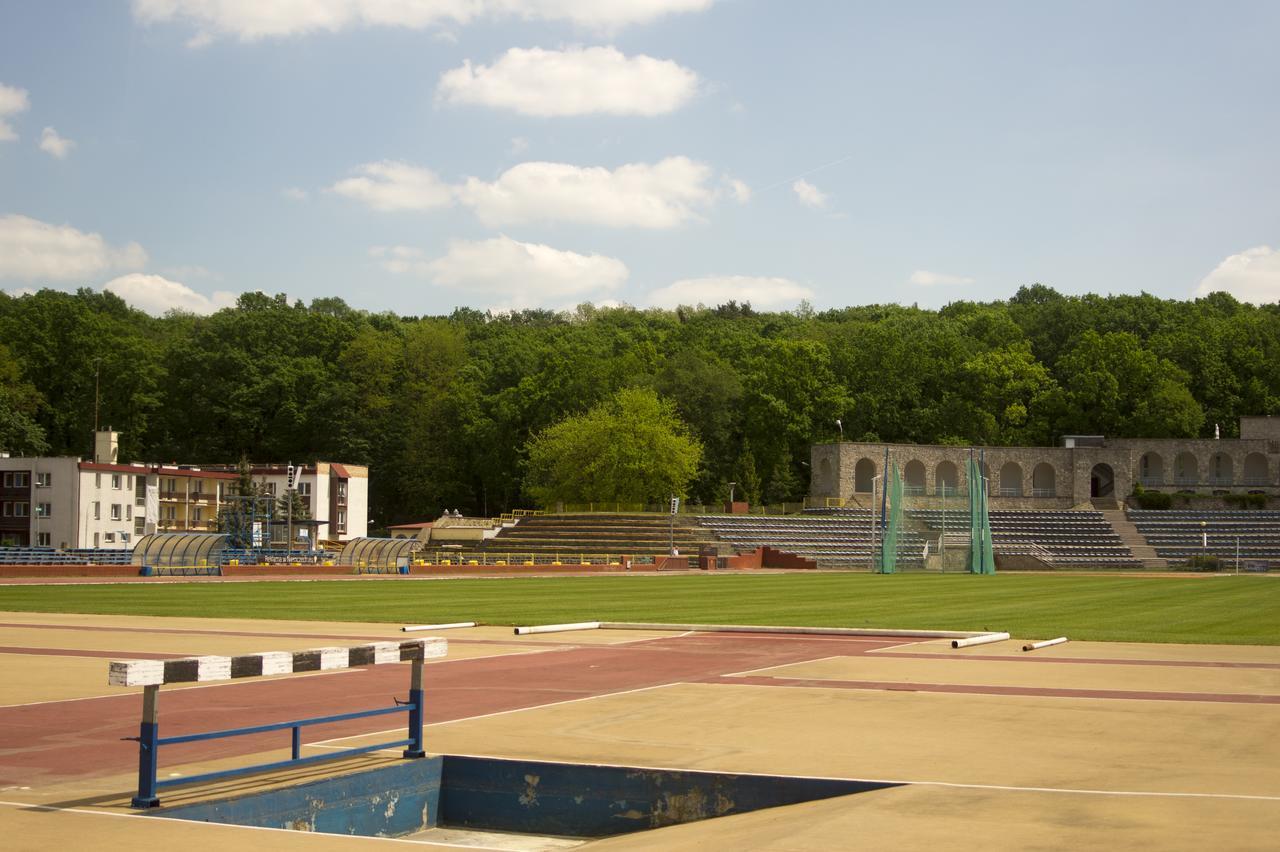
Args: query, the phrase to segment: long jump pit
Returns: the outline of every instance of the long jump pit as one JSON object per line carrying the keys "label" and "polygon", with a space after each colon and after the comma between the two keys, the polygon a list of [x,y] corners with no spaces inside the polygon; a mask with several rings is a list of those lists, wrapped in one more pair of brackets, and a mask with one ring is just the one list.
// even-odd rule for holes
{"label": "long jump pit", "polygon": [[[160,807],[136,809],[143,688],[107,686],[109,663],[341,648],[404,641],[402,625],[0,613],[0,821],[6,850],[129,849],[157,845],[193,850],[237,848],[295,850],[413,848],[525,850],[724,849],[1275,849],[1280,835],[1280,649],[1274,647],[1165,645],[1071,642],[1024,653],[1022,637],[955,649],[948,638],[870,633],[771,631],[692,625],[575,625],[582,629],[514,634],[511,627],[484,626],[421,631],[411,635],[447,639],[447,656],[424,661],[424,745],[438,784],[440,822],[396,837],[367,836],[364,816],[337,824],[313,817],[278,826],[247,813],[360,801],[379,817],[405,808],[397,787],[381,780],[413,769],[398,748],[184,786],[185,777],[290,759],[288,730],[176,744],[159,750]],[[158,721],[163,736],[268,725],[305,716],[326,718],[404,700],[410,665],[356,667],[163,686]],[[401,717],[347,718],[307,729],[299,753],[308,757],[379,744],[404,729]]]}

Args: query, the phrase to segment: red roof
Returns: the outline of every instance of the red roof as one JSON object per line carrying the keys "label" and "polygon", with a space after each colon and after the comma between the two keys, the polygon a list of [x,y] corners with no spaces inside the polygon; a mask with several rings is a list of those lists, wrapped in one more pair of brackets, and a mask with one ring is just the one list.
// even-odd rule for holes
{"label": "red roof", "polygon": [[342,464],[336,463],[330,463],[331,470],[338,478],[349,479],[350,475]]}

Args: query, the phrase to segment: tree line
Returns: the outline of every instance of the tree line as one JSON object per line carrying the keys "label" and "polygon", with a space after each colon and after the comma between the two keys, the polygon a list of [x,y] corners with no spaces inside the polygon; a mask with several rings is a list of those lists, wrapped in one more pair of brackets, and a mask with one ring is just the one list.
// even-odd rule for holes
{"label": "tree line", "polygon": [[45,291],[14,297],[0,293],[0,449],[27,454],[89,455],[96,400],[98,423],[121,431],[121,459],[189,463],[334,460],[370,465],[372,517],[380,524],[422,519],[448,509],[490,514],[534,503],[546,464],[539,456],[530,479],[529,455],[550,427],[595,409],[629,388],[646,391],[701,449],[687,497],[695,501],[723,501],[732,480],[739,495],[754,502],[797,500],[807,491],[809,444],[838,438],[837,418],[847,439],[913,443],[1051,445],[1063,434],[1162,437],[1235,436],[1240,414],[1280,414],[1280,305],[1251,306],[1220,292],[1191,302],[1146,296],[1068,296],[1035,284],[998,303],[958,301],[936,311],[895,304],[764,313],[742,304],[664,310],[581,306],[573,312],[527,311],[496,315],[462,308],[447,316],[416,317],[356,310],[337,297],[292,303],[284,295],[244,294],[235,306],[205,317],[175,312],[158,319],[133,309],[111,293]]}

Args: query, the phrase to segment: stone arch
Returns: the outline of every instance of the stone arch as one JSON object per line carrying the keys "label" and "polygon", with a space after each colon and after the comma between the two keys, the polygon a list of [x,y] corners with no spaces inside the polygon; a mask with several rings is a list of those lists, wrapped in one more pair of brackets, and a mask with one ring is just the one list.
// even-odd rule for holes
{"label": "stone arch", "polygon": [[1193,486],[1199,484],[1199,470],[1198,461],[1193,453],[1185,451],[1178,454],[1175,460],[1175,480],[1177,485],[1184,486]]}
{"label": "stone arch", "polygon": [[862,458],[855,464],[854,491],[860,493],[872,493],[874,477],[878,474],[875,462],[868,458]]}
{"label": "stone arch", "polygon": [[1155,452],[1147,452],[1140,458],[1138,475],[1139,481],[1144,485],[1162,485],[1164,481],[1164,461],[1162,456]]}
{"label": "stone arch", "polygon": [[916,458],[907,463],[903,469],[904,484],[909,493],[918,494],[923,494],[926,486],[926,471],[924,463]]}
{"label": "stone arch", "polygon": [[1234,464],[1231,456],[1224,452],[1217,452],[1210,458],[1210,476],[1214,485],[1230,485],[1234,483]]}
{"label": "stone arch", "polygon": [[1033,496],[1056,496],[1056,471],[1052,464],[1042,461],[1033,468],[1032,479]]}
{"label": "stone arch", "polygon": [[1270,485],[1269,465],[1266,457],[1261,453],[1254,452],[1246,456],[1243,467],[1244,484],[1248,486],[1265,486]]}
{"label": "stone arch", "polygon": [[1107,463],[1099,463],[1094,465],[1090,475],[1090,498],[1102,498],[1113,497],[1115,493],[1115,476],[1113,468]]}
{"label": "stone arch", "polygon": [[954,494],[958,492],[959,473],[956,466],[952,461],[944,460],[938,464],[935,470],[935,491],[939,494],[947,493]]}
{"label": "stone arch", "polygon": [[1023,472],[1021,466],[1013,461],[1007,461],[1000,469],[997,495],[1020,497],[1023,493]]}

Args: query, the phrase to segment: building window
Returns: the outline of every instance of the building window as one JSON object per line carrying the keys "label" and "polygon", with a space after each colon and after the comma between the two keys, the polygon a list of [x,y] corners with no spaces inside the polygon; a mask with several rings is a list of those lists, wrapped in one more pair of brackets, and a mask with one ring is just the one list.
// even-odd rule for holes
{"label": "building window", "polygon": [[198,524],[203,522],[203,507],[197,506],[192,508],[192,522]]}
{"label": "building window", "polygon": [[36,517],[47,518],[51,516],[51,503],[47,502],[41,502],[36,504]]}
{"label": "building window", "polygon": [[4,472],[2,483],[4,488],[12,488],[12,480],[13,476],[12,472]]}
{"label": "building window", "polygon": [[108,532],[104,534],[106,543],[115,543],[115,532]]}
{"label": "building window", "polygon": [[95,489],[101,489],[102,483],[101,477],[101,473],[95,473]]}
{"label": "building window", "polygon": [[347,503],[347,483],[341,481],[337,483],[337,504],[344,507]]}
{"label": "building window", "polygon": [[93,516],[95,520],[101,520],[101,506],[100,501],[93,501]]}
{"label": "building window", "polygon": [[38,532],[36,544],[41,547],[51,547],[51,533],[47,532]]}
{"label": "building window", "polygon": [[11,505],[13,506],[13,517],[29,517],[29,502],[15,502]]}
{"label": "building window", "polygon": [[40,487],[44,488],[51,487],[51,472],[38,472],[36,475],[36,487]]}
{"label": "building window", "polygon": [[197,495],[203,494],[203,481],[198,479],[192,481],[191,486],[191,493]]}
{"label": "building window", "polygon": [[111,520],[117,521],[122,519],[121,504],[112,504],[110,508],[110,514]]}
{"label": "building window", "polygon": [[111,488],[114,490],[121,490],[121,475],[117,474],[112,474],[111,479]]}
{"label": "building window", "polygon": [[12,517],[12,504],[8,502],[0,503],[0,516],[7,517]]}
{"label": "building window", "polygon": [[309,498],[312,492],[311,486],[311,482],[299,482],[297,485],[296,490],[299,495]]}
{"label": "building window", "polygon": [[338,533],[346,533],[346,524],[347,514],[345,510],[339,510],[337,513],[337,521],[336,525]]}
{"label": "building window", "polygon": [[276,482],[266,482],[265,487],[266,493],[273,497],[276,496]]}
{"label": "building window", "polygon": [[140,515],[135,520],[134,531],[137,536],[145,535],[145,521],[144,517]]}
{"label": "building window", "polygon": [[94,542],[93,546],[96,548],[100,547],[100,533],[96,532],[94,534]]}
{"label": "building window", "polygon": [[171,505],[162,507],[163,519],[171,522],[176,520],[176,507]]}
{"label": "building window", "polygon": [[29,481],[27,472],[17,472],[11,471],[5,473],[3,479],[3,487],[8,488],[23,488],[27,487]]}
{"label": "building window", "polygon": [[125,504],[125,520],[132,520],[133,514],[133,508],[131,504]]}

